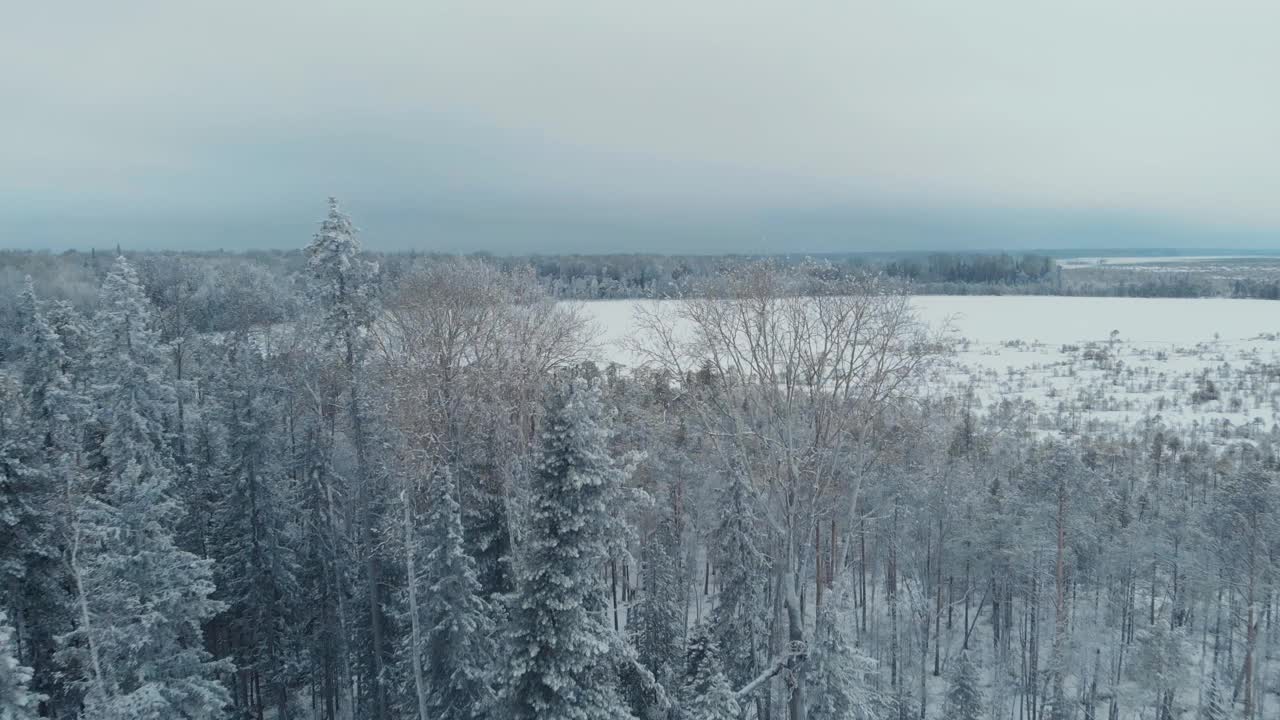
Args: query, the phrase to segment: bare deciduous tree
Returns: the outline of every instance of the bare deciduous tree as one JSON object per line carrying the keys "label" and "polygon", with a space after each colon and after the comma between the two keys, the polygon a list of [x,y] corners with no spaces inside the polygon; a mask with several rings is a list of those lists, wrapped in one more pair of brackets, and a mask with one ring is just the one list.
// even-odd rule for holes
{"label": "bare deciduous tree", "polygon": [[[908,297],[881,277],[869,275],[850,280],[830,280],[819,267],[784,270],[766,262],[743,266],[707,285],[696,298],[636,310],[642,334],[631,345],[632,352],[645,363],[664,370],[682,383],[682,398],[701,419],[726,468],[748,473],[764,498],[773,538],[773,561],[776,577],[774,660],[764,674],[787,674],[789,717],[800,720],[805,717],[805,644],[802,596],[809,538],[818,536],[819,523],[838,506],[856,514],[862,466],[881,421],[899,403],[910,401],[944,345],[915,316]],[[752,690],[763,684],[754,682],[742,690]]]}

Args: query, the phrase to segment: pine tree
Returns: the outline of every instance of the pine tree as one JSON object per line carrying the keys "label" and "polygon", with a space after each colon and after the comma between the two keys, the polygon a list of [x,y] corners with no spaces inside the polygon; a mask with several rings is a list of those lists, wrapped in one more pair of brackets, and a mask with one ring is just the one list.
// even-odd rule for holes
{"label": "pine tree", "polygon": [[1245,606],[1240,618],[1245,626],[1241,686],[1238,693],[1242,697],[1246,718],[1254,713],[1256,680],[1261,662],[1258,657],[1259,619],[1262,613],[1261,601],[1268,576],[1274,572],[1274,558],[1280,548],[1280,495],[1275,491],[1280,482],[1274,468],[1251,462],[1235,472],[1227,474],[1219,483],[1209,516],[1224,574],[1240,588]]}
{"label": "pine tree", "polygon": [[413,636],[406,636],[401,655],[417,651],[422,665],[427,693],[425,700],[426,717],[442,720],[467,720],[488,717],[494,705],[490,685],[491,668],[495,660],[491,639],[494,631],[490,608],[483,598],[474,561],[465,551],[456,483],[447,468],[433,474],[428,491],[428,506],[423,529],[426,549],[420,576],[411,580],[420,586],[420,626],[424,628],[421,647],[413,647]]}
{"label": "pine tree", "polygon": [[1185,679],[1188,669],[1184,636],[1180,629],[1170,629],[1168,620],[1159,619],[1141,634],[1140,641],[1129,671],[1154,691],[1154,707],[1158,718],[1165,719],[1175,717],[1175,692]]}
{"label": "pine tree", "polygon": [[624,473],[616,467],[607,450],[610,431],[598,389],[578,378],[560,389],[552,398],[543,435],[540,464],[530,481],[531,504],[525,551],[518,568],[518,588],[511,612],[509,635],[511,662],[504,698],[511,720],[607,720],[633,717],[619,698],[611,654],[613,629],[606,623],[604,589],[599,571],[608,557],[608,546],[618,530],[612,519]]}
{"label": "pine tree", "polygon": [[715,637],[705,625],[699,625],[692,633],[686,653],[684,680],[681,690],[682,704],[684,708],[684,717],[688,720],[739,720],[741,709],[724,673],[719,649],[715,641]]}
{"label": "pine tree", "polygon": [[712,615],[712,626],[718,644],[725,654],[726,675],[734,687],[739,688],[751,681],[761,669],[764,642],[767,638],[767,604],[765,600],[763,579],[769,576],[769,560],[759,549],[761,523],[757,512],[754,495],[747,476],[740,472],[731,472],[727,486],[722,492],[720,520],[713,536],[714,559],[721,586]]}
{"label": "pine tree", "polygon": [[36,720],[38,705],[44,698],[28,688],[33,674],[30,668],[22,666],[19,662],[13,640],[13,631],[3,610],[0,610],[0,720]]}
{"label": "pine tree", "polygon": [[172,390],[163,380],[164,359],[150,325],[150,309],[132,267],[120,257],[104,283],[91,346],[99,485],[73,509],[75,565],[81,611],[75,632],[65,637],[61,658],[86,696],[86,716],[104,719],[220,718],[229,696],[214,675],[227,667],[211,661],[202,646],[201,623],[223,608],[212,598],[211,563],[176,548],[172,533],[181,511],[171,492],[173,473],[164,420]]}
{"label": "pine tree", "polygon": [[980,687],[978,673],[967,652],[961,652],[950,678],[950,686],[947,692],[944,716],[956,720],[980,720],[984,713],[984,701]]}

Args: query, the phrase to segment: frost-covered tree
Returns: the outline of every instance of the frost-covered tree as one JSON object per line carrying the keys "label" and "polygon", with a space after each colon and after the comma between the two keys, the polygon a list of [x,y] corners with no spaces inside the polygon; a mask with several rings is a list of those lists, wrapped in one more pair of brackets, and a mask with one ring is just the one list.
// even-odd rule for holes
{"label": "frost-covered tree", "polygon": [[[226,633],[226,643],[238,668],[252,673],[258,686],[254,702],[259,715],[263,705],[274,705],[280,718],[288,717],[297,628],[291,624],[301,599],[296,548],[296,524],[289,514],[295,495],[286,473],[284,446],[274,429],[279,426],[281,412],[274,377],[262,358],[241,334],[233,338],[223,356],[212,395],[201,412],[202,429],[192,450],[213,465],[195,476],[214,483],[210,545],[218,588],[215,597],[228,605],[218,624]],[[216,423],[217,427],[204,426],[204,422]]]}
{"label": "frost-covered tree", "polygon": [[[23,627],[24,661],[35,669],[35,687],[49,698],[49,709],[55,713],[74,705],[75,698],[56,682],[53,664],[57,636],[71,627],[71,605],[65,589],[70,584],[61,548],[66,538],[67,498],[84,485],[81,457],[82,428],[88,410],[73,373],[85,365],[80,347],[84,325],[75,310],[53,303],[60,315],[57,326],[50,323],[45,312],[52,306],[38,301],[29,278],[21,302],[26,308],[26,348],[21,367],[22,397],[0,398],[0,406],[7,408],[0,417],[0,477],[0,526],[11,525],[0,537],[13,540],[16,551],[7,550],[5,540],[0,538],[0,585],[14,594],[8,599]],[[10,391],[9,386],[1,382],[0,396]],[[20,461],[26,467],[16,473],[14,463]],[[15,442],[26,447],[17,452]]]}
{"label": "frost-covered tree", "polygon": [[718,644],[725,654],[726,675],[735,688],[742,688],[760,672],[767,633],[768,605],[765,598],[763,578],[769,577],[769,560],[761,550],[763,521],[757,509],[757,502],[748,477],[742,472],[731,472],[722,495],[719,523],[713,534],[713,558],[722,585],[712,615],[712,627]]}
{"label": "frost-covered tree", "polygon": [[865,655],[857,646],[851,634],[854,624],[854,611],[847,583],[841,581],[832,597],[820,608],[816,619],[815,642],[810,653],[810,669],[809,715],[816,720],[859,720],[874,716],[879,700],[872,684],[877,667],[875,660]]}
{"label": "frost-covered tree", "polygon": [[[34,287],[29,279],[20,301],[28,310],[24,313],[27,323],[24,329],[27,347],[22,366],[22,385],[33,415],[33,425],[45,447],[53,454],[72,450],[75,438],[68,425],[82,419],[83,412],[73,387],[75,379],[72,375],[73,362],[62,334],[51,325],[36,297]],[[64,324],[73,327],[79,327],[78,319],[74,315],[65,319]]]}
{"label": "frost-covered tree", "polygon": [[1261,603],[1264,592],[1275,574],[1274,558],[1280,549],[1280,502],[1277,498],[1277,473],[1272,469],[1250,461],[1249,465],[1226,476],[1218,486],[1210,518],[1223,571],[1240,594],[1245,610],[1239,615],[1244,624],[1243,635],[1242,687],[1240,691],[1246,718],[1253,715],[1259,665],[1258,651],[1259,627],[1263,611]]}
{"label": "frost-covered tree", "polygon": [[152,310],[134,269],[125,258],[119,257],[104,281],[90,337],[90,384],[93,403],[93,424],[97,435],[93,449],[96,469],[108,476],[120,477],[130,463],[136,463],[144,476],[172,474],[173,466],[167,417],[176,399],[173,387],[166,375],[167,357],[152,326]]}
{"label": "frost-covered tree", "polygon": [[37,708],[43,697],[30,690],[29,686],[32,676],[32,669],[20,664],[13,639],[13,631],[3,610],[0,610],[0,720],[36,720],[38,717]]}
{"label": "frost-covered tree", "polygon": [[0,374],[0,608],[20,603],[20,591],[34,565],[50,553],[43,528],[47,524],[49,509],[45,475],[40,464],[39,450],[31,432],[32,419],[17,386],[6,376]]}
{"label": "frost-covered tree", "polygon": [[286,426],[288,431],[290,474],[300,486],[295,516],[300,526],[300,572],[298,577],[305,598],[298,624],[302,629],[307,667],[317,692],[318,716],[327,720],[349,717],[352,711],[350,633],[353,616],[350,605],[353,570],[358,569],[343,512],[343,499],[349,497],[346,485],[330,465],[333,452],[332,424],[334,409],[330,402],[338,394],[329,367],[309,353],[296,353],[286,379]]}
{"label": "frost-covered tree", "polygon": [[[503,496],[497,450],[486,447],[482,461],[458,471],[459,480],[468,479],[461,484],[460,499],[466,503],[463,511],[465,538],[469,554],[476,562],[478,578],[481,584],[484,596],[492,602],[500,602],[499,597],[512,591],[513,581],[511,569],[511,531],[507,504]],[[491,447],[497,443],[485,443]]]}
{"label": "frost-covered tree", "polygon": [[720,650],[714,636],[704,624],[695,628],[691,634],[685,657],[684,677],[680,695],[682,699],[683,717],[687,720],[738,720],[741,715],[741,709],[727,678],[724,673]]}
{"label": "frost-covered tree", "polygon": [[104,282],[92,337],[91,358],[98,480],[73,510],[71,552],[80,609],[75,630],[66,636],[60,655],[76,685],[86,694],[85,715],[105,719],[220,718],[229,696],[215,675],[225,668],[211,660],[202,643],[201,624],[223,607],[212,599],[211,563],[176,548],[172,532],[182,511],[172,494],[173,470],[163,421],[172,392],[163,377],[164,359],[150,325],[150,309],[132,267],[121,257]]}
{"label": "frost-covered tree", "polygon": [[1171,629],[1166,621],[1160,619],[1142,633],[1134,660],[1130,667],[1130,675],[1142,681],[1153,691],[1153,706],[1157,719],[1168,720],[1178,716],[1174,703],[1176,690],[1186,678],[1189,667],[1185,640],[1181,629]]}
{"label": "frost-covered tree", "polygon": [[617,690],[611,626],[606,623],[604,589],[599,571],[607,559],[609,544],[618,531],[614,517],[624,476],[608,452],[609,422],[597,388],[580,379],[565,384],[551,399],[543,433],[540,463],[530,482],[530,512],[508,631],[510,666],[504,679],[507,716],[513,720],[611,720],[631,717]]}
{"label": "frost-covered tree", "polygon": [[379,314],[374,282],[378,267],[362,257],[354,226],[334,198],[330,198],[328,215],[306,249],[313,305],[320,316],[321,340],[325,347],[336,350],[345,375],[346,407],[355,465],[352,483],[356,492],[355,510],[364,575],[364,604],[367,611],[367,656],[375,719],[382,720],[388,717],[385,664],[388,658],[387,628],[383,608],[387,600],[382,579],[381,557],[375,546],[374,535],[379,523],[375,511],[378,501],[373,486],[375,479],[369,455],[369,433],[363,368],[368,342],[368,332]]}
{"label": "frost-covered tree", "polygon": [[64,364],[61,369],[77,383],[81,381],[87,373],[89,337],[89,327],[84,316],[71,302],[64,300],[52,300],[44,303],[44,318],[61,343]]}
{"label": "frost-covered tree", "polygon": [[1209,686],[1206,688],[1199,714],[1199,720],[1227,720],[1232,716],[1230,703],[1224,696],[1219,682],[1217,673],[1213,672],[1210,676]]}
{"label": "frost-covered tree", "polygon": [[377,264],[363,259],[353,223],[334,198],[330,198],[328,215],[305,250],[311,277],[310,289],[313,302],[321,314],[325,342],[349,355],[359,355],[362,333],[373,324],[378,312],[374,281],[378,271]]}
{"label": "frost-covered tree", "polygon": [[43,468],[50,491],[67,482],[79,469],[82,426],[88,411],[86,400],[78,387],[73,371],[83,367],[83,358],[73,358],[72,352],[80,352],[76,346],[81,340],[82,320],[70,309],[56,327],[47,320],[43,307],[37,301],[33,287],[29,279],[21,302],[30,308],[25,315],[29,321],[25,330],[28,344],[21,371],[23,393],[28,411],[28,433],[39,443],[40,455],[38,462]]}
{"label": "frost-covered tree", "polygon": [[659,521],[644,549],[642,574],[643,586],[640,597],[629,614],[627,628],[633,635],[638,657],[657,681],[667,687],[671,687],[683,649],[686,598],[679,558],[680,547],[672,519],[664,515]]}
{"label": "frost-covered tree", "polygon": [[77,520],[82,545],[79,563],[85,612],[61,653],[86,695],[86,713],[94,718],[156,720],[175,717],[219,719],[230,697],[215,676],[226,667],[212,661],[202,645],[201,624],[222,608],[212,598],[211,563],[176,548],[170,530],[180,510],[167,493],[168,476],[144,473],[137,461],[130,461],[118,476],[110,476],[102,496],[88,499]]}
{"label": "frost-covered tree", "polygon": [[66,579],[58,545],[58,493],[54,483],[57,477],[47,463],[38,439],[40,423],[27,411],[28,404],[8,377],[0,373],[0,614],[8,609],[22,621],[23,633],[21,645],[23,663],[41,671],[33,688],[61,703],[63,693],[56,687],[52,663],[56,634],[67,629],[69,606],[64,589]]}
{"label": "frost-covered tree", "polygon": [[985,703],[979,683],[978,671],[967,652],[962,652],[957,660],[950,676],[943,716],[953,720],[981,720],[984,714]]}
{"label": "frost-covered tree", "polygon": [[420,576],[409,580],[417,585],[416,601],[409,606],[410,613],[418,606],[421,645],[415,646],[413,634],[406,635],[400,653],[411,661],[414,652],[423,672],[424,697],[418,698],[426,717],[435,720],[469,720],[489,717],[493,707],[491,672],[495,663],[491,609],[483,598],[474,561],[465,550],[456,484],[447,467],[432,474],[427,494],[427,508],[422,530],[425,550]]}

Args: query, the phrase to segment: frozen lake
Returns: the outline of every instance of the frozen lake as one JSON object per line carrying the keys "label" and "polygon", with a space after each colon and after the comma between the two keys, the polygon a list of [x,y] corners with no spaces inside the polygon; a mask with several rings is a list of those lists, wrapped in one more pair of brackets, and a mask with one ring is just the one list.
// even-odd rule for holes
{"label": "frozen lake", "polygon": [[[1081,418],[1126,425],[1154,417],[1169,424],[1201,426],[1207,433],[1224,426],[1261,425],[1268,428],[1280,422],[1280,315],[1280,302],[1263,300],[994,296],[918,296],[912,299],[922,321],[938,326],[949,321],[958,338],[964,338],[949,369],[937,379],[935,390],[949,394],[972,388],[984,404],[1010,399],[1029,402],[1045,427],[1060,427],[1066,412],[1077,425]],[[582,304],[601,329],[601,360],[631,364],[623,342],[637,333],[634,312],[637,305],[676,301],[596,301]],[[1225,391],[1219,400],[1192,403],[1190,395],[1208,377]],[[1101,361],[1087,346],[1106,347],[1109,356]],[[1112,331],[1118,331],[1116,344],[1109,343]]]}
{"label": "frozen lake", "polygon": [[[1051,345],[1108,341],[1111,331],[1118,331],[1120,341],[1137,344],[1191,344],[1214,341],[1235,342],[1252,340],[1265,333],[1280,333],[1280,302],[1264,300],[1069,297],[1042,296],[917,296],[912,299],[921,319],[936,326],[949,320],[959,336],[977,344],[996,344],[1013,341]],[[582,305],[601,327],[607,360],[625,361],[626,356],[619,343],[635,334],[634,312],[637,305],[679,301],[620,301],[589,301]]]}

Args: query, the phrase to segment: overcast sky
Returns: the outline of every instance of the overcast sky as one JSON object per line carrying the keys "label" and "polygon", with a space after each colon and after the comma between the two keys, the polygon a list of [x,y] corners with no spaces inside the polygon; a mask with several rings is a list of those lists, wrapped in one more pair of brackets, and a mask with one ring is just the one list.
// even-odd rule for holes
{"label": "overcast sky", "polygon": [[345,202],[370,247],[505,252],[615,251],[836,250],[1100,246],[1280,247],[1280,2],[1227,0],[997,0],[752,2],[748,0],[582,0],[294,2],[114,2],[5,2],[0,23],[0,247],[295,247],[306,243],[331,193]]}

